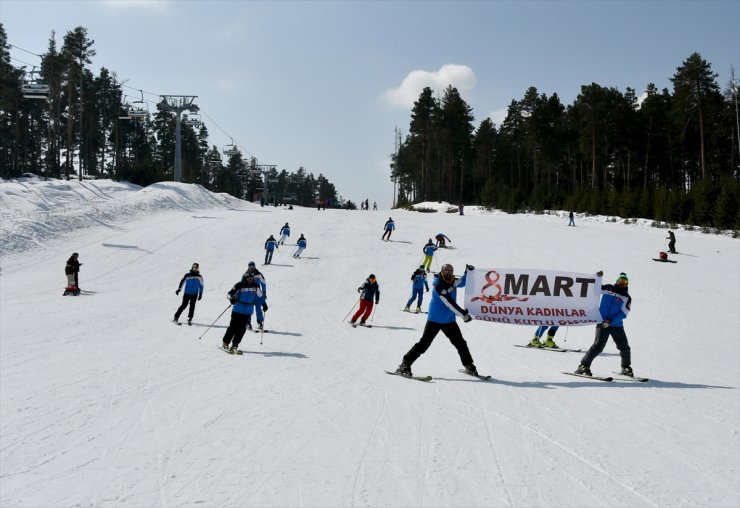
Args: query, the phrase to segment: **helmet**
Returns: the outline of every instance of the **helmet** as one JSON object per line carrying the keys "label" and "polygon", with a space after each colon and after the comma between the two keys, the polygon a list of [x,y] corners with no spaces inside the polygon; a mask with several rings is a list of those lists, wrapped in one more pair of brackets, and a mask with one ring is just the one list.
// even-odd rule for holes
{"label": "helmet", "polygon": [[450,264],[445,264],[441,267],[440,274],[441,278],[446,282],[451,283],[454,279],[454,267]]}
{"label": "helmet", "polygon": [[368,277],[368,280],[372,280],[376,279],[375,275],[371,273]]}
{"label": "helmet", "polygon": [[250,268],[252,268],[256,267],[256,265],[254,261],[250,261],[248,264],[249,269]]}
{"label": "helmet", "polygon": [[661,251],[659,254],[659,258],[662,260],[667,260],[668,258],[668,256],[666,252]]}
{"label": "helmet", "polygon": [[199,271],[199,264],[197,263],[193,263],[191,267],[191,271]]}

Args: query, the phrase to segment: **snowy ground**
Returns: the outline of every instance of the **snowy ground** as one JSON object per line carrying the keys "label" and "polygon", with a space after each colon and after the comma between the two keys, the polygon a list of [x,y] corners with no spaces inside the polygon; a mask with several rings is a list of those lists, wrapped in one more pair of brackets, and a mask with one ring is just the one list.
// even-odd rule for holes
{"label": "snowy ground", "polygon": [[[740,345],[740,241],[679,229],[677,265],[651,261],[665,245],[665,231],[638,224],[607,223],[603,218],[578,218],[574,229],[564,217],[489,213],[466,207],[466,214],[264,208],[188,185],[165,183],[143,188],[107,181],[81,182],[0,181],[0,316],[0,507],[108,506],[115,507],[185,506],[664,507],[735,507],[740,505]],[[562,375],[578,366],[581,355],[515,348],[531,339],[532,328],[477,322],[461,325],[479,370],[494,377],[485,383],[458,373],[459,358],[442,335],[413,366],[415,373],[434,376],[430,384],[385,375],[420,336],[425,317],[400,312],[410,294],[409,274],[421,263],[423,243],[438,231],[450,236],[454,249],[440,251],[433,265],[523,267],[588,272],[604,269],[606,282],[623,270],[629,275],[633,306],[626,324],[636,373],[650,377],[650,383],[602,382]],[[246,334],[243,357],[227,355],[217,349],[228,321],[228,312],[199,340],[227,304],[225,294],[252,260],[262,263],[264,240],[286,222],[309,239],[303,259],[293,260],[286,245],[264,269],[268,284],[267,335]],[[179,303],[177,283],[193,262],[199,262],[206,284],[205,297],[197,304],[194,327],[174,326],[170,320]],[[357,299],[356,288],[371,271],[377,275],[382,297],[370,329],[348,327],[343,319]],[[64,263],[73,251],[80,252],[82,296],[63,297]],[[588,348],[594,335],[592,327],[561,328],[556,341],[570,348]],[[592,366],[595,374],[609,374],[620,365],[612,342]],[[390,243],[379,240],[389,214],[398,226]]]}

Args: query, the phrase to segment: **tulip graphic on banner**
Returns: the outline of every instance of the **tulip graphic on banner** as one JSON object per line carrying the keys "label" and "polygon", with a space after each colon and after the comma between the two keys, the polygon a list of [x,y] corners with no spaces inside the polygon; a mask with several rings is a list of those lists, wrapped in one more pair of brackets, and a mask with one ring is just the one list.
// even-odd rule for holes
{"label": "tulip graphic on banner", "polygon": [[552,325],[568,326],[593,325],[602,321],[599,311],[599,303],[601,291],[601,278],[593,274],[527,269],[493,268],[495,269],[476,269],[468,272],[465,296],[465,307],[476,320],[529,326]]}

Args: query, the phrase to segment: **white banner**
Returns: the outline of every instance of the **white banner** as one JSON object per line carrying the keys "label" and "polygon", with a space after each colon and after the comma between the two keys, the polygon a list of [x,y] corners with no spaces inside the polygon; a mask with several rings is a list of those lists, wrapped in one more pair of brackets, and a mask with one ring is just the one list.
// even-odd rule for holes
{"label": "white banner", "polygon": [[477,269],[468,272],[465,290],[465,307],[476,320],[528,326],[552,325],[569,326],[592,325],[603,321],[598,310],[601,292],[601,277],[594,274],[525,269],[492,268],[494,269]]}

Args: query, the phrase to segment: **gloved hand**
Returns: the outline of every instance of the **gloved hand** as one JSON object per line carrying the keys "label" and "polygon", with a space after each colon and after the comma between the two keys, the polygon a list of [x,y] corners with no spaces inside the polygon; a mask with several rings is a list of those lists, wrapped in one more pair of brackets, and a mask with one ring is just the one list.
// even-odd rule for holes
{"label": "gloved hand", "polygon": [[202,295],[199,295],[198,298],[199,302],[202,298]]}
{"label": "gloved hand", "polygon": [[472,317],[466,309],[465,312],[462,319],[463,319],[463,321],[467,323],[468,322],[472,321],[473,318]]}
{"label": "gloved hand", "polygon": [[378,298],[375,302],[376,305],[379,304],[379,300]]}
{"label": "gloved hand", "polygon": [[597,276],[602,277],[603,275],[603,271],[599,270],[601,271],[597,271],[596,274]]}
{"label": "gloved hand", "polygon": [[427,292],[429,292],[429,288],[427,286],[426,291]]}
{"label": "gloved hand", "polygon": [[268,309],[268,305],[265,303],[263,303],[262,305],[262,309],[265,313]]}
{"label": "gloved hand", "polygon": [[229,300],[231,304],[236,304],[238,300],[238,299],[236,296],[232,295],[227,295],[227,299]]}
{"label": "gloved hand", "polygon": [[176,290],[175,294],[178,295],[179,295],[179,294],[181,290],[179,289],[177,290]]}
{"label": "gloved hand", "polygon": [[466,270],[475,270],[475,267],[473,265],[467,264],[466,265]]}
{"label": "gloved hand", "polygon": [[363,289],[362,287],[358,287],[357,289],[358,293],[362,293]]}
{"label": "gloved hand", "polygon": [[601,324],[601,328],[608,328],[610,325],[610,321],[608,320],[604,320]]}

